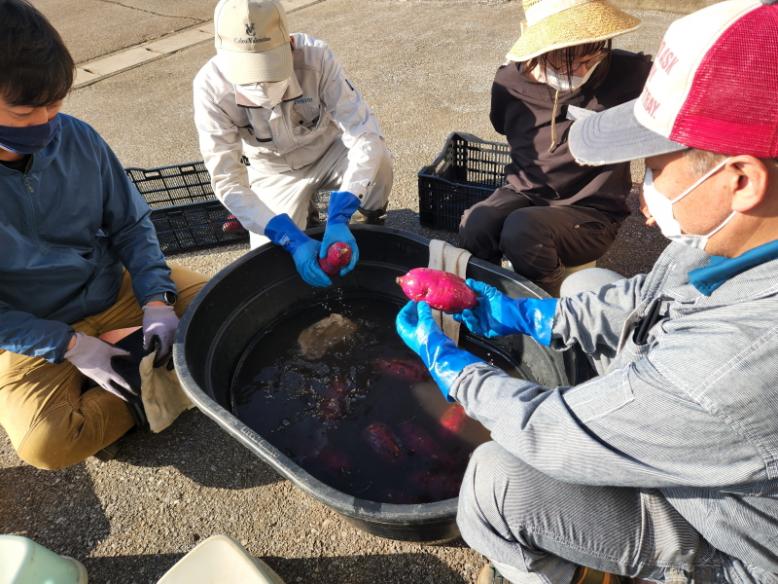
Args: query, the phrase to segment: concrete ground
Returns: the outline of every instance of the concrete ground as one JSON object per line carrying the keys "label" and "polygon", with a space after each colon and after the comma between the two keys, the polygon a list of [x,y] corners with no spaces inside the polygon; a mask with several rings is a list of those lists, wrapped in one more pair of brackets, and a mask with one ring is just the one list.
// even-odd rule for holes
{"label": "concrete ground", "polygon": [[[264,558],[288,583],[394,583],[399,582],[470,583],[483,559],[463,544],[432,547],[386,541],[359,532],[323,506],[306,497],[196,411],[184,415],[170,430],[155,436],[137,434],[128,437],[118,458],[104,464],[93,459],[62,472],[41,472],[21,463],[4,434],[0,433],[0,533],[24,534],[63,554],[78,558],[86,565],[92,582],[153,582],[200,540],[220,532],[238,539],[253,555]],[[489,88],[494,71],[518,33],[517,2],[474,3],[401,0],[326,0],[290,13],[291,28],[326,39],[378,115],[397,162],[388,225],[450,239],[418,227],[416,171],[433,160],[450,131],[462,130],[490,139],[497,139],[488,122]],[[64,110],[93,124],[110,143],[126,166],[152,167],[200,159],[192,121],[191,78],[214,51],[210,43],[204,43],[72,92]],[[198,0],[116,0],[33,0],[58,26],[79,63],[210,20],[213,2]],[[648,268],[665,242],[635,216],[626,222],[615,245],[601,263],[629,275]],[[667,24],[678,15],[642,9],[657,7],[647,0],[619,2],[645,21],[640,32],[618,40],[616,46],[653,53]],[[177,256],[170,260],[212,275],[246,251],[245,245],[230,249]]]}

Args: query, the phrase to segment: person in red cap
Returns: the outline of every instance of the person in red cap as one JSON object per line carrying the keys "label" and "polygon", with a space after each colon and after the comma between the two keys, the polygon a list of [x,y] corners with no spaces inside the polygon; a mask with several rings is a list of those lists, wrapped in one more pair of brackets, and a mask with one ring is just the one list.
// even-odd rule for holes
{"label": "person in red cap", "polygon": [[477,583],[560,584],[593,582],[778,583],[778,323],[778,18],[777,1],[731,0],[712,5],[675,22],[667,30],[640,98],[573,123],[568,140],[572,153],[581,164],[604,165],[645,158],[646,172],[643,195],[647,211],[671,242],[650,272],[561,299],[514,299],[480,282],[468,281],[479,297],[476,307],[457,316],[473,333],[489,337],[520,333],[559,350],[577,346],[590,357],[600,375],[578,386],[550,388],[511,376],[456,347],[437,327],[425,303],[409,303],[397,317],[398,333],[426,363],[444,393],[490,430],[493,441],[476,449],[463,479],[457,520],[464,541],[490,558]]}

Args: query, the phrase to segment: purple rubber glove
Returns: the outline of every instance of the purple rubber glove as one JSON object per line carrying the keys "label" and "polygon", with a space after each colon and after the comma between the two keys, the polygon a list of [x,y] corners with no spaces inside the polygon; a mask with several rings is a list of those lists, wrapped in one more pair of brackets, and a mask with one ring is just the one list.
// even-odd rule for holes
{"label": "purple rubber glove", "polygon": [[166,362],[170,354],[179,320],[173,307],[168,305],[147,305],[142,308],[144,313],[143,322],[143,345],[144,351],[149,352],[156,349],[156,355],[154,366],[158,367]]}
{"label": "purple rubber glove", "polygon": [[118,357],[129,357],[129,353],[113,346],[95,337],[76,332],[76,344],[65,353],[64,357],[74,365],[82,374],[96,382],[100,387],[127,402],[126,393],[137,395],[126,380],[113,369],[111,359]]}

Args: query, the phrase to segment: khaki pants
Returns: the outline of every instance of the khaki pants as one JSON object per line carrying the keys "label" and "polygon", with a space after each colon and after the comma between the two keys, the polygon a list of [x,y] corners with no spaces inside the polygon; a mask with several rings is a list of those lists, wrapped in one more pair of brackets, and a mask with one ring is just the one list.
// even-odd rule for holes
{"label": "khaki pants", "polygon": [[[52,364],[40,358],[35,358],[0,350],[0,420],[20,458],[33,466],[44,469],[58,469],[80,462],[118,439],[135,425],[125,402],[97,386],[82,392],[84,377],[68,360],[58,364]],[[73,324],[74,330],[94,336],[116,329],[141,325],[143,313],[133,293],[129,275],[125,273],[116,303],[104,311]],[[178,291],[177,313],[180,317],[206,282],[205,277],[185,269],[171,266],[173,279]]]}

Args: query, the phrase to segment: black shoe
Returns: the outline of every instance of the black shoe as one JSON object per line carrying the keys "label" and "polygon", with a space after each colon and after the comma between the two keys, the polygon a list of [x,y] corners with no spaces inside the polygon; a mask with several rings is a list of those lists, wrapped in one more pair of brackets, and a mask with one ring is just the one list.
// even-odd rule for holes
{"label": "black shoe", "polygon": [[103,462],[106,462],[115,459],[119,452],[121,448],[121,438],[115,442],[105,447],[93,455],[93,457]]}
{"label": "black shoe", "polygon": [[489,564],[484,565],[477,575],[476,584],[510,584],[510,582],[504,578],[494,566],[490,562]]}
{"label": "black shoe", "polygon": [[372,225],[384,225],[386,220],[387,210],[387,205],[382,208],[374,210],[366,210],[362,208],[359,208],[357,213],[354,214],[351,220],[352,223],[358,223]]}

